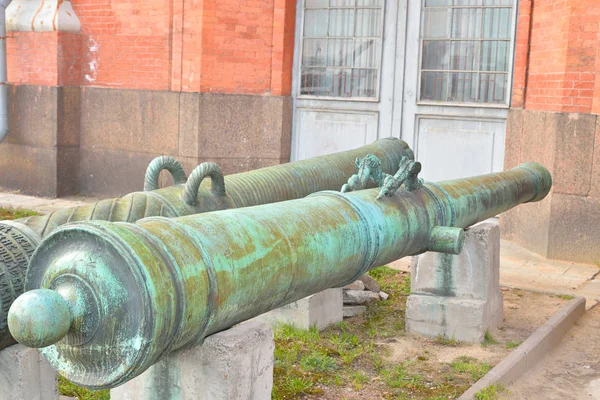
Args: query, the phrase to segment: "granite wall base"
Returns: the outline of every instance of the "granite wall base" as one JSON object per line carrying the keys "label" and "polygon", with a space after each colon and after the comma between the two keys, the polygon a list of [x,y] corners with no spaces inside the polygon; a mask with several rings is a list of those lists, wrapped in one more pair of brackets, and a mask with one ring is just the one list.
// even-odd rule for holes
{"label": "granite wall base", "polygon": [[158,155],[172,155],[182,162],[188,173],[199,163],[209,161],[218,163],[226,174],[246,171],[289,161],[291,140],[292,103],[290,97],[112,89],[96,88],[29,86],[22,85],[11,87],[10,132],[0,149],[0,187],[24,193],[49,197],[58,197],[77,194],[106,197],[120,195],[142,189],[144,173],[149,162]]}
{"label": "granite wall base", "polygon": [[542,163],[549,169],[553,177],[553,189],[547,198],[541,202],[522,205],[502,215],[501,220],[503,237],[519,244],[547,258],[587,263],[600,263],[600,180],[600,119],[596,114],[564,113],[510,109],[507,127],[507,141],[505,161],[505,169],[512,168],[524,162],[535,161]]}

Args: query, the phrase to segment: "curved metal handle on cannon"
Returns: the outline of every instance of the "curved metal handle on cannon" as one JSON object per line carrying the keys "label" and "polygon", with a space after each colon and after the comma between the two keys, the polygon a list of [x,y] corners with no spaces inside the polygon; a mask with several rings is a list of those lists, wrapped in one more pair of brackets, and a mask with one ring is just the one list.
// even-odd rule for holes
{"label": "curved metal handle on cannon", "polygon": [[185,171],[181,164],[174,158],[170,156],[159,156],[151,161],[146,170],[144,184],[144,191],[151,191],[159,189],[159,176],[161,171],[165,170],[169,171],[173,179],[174,185],[185,184],[187,179]]}
{"label": "curved metal handle on cannon", "polygon": [[220,168],[217,164],[210,162],[206,162],[197,166],[192,172],[187,182],[181,199],[187,204],[191,206],[195,206],[197,201],[198,191],[202,182],[207,176],[211,178],[211,192],[219,196],[226,196],[224,177]]}

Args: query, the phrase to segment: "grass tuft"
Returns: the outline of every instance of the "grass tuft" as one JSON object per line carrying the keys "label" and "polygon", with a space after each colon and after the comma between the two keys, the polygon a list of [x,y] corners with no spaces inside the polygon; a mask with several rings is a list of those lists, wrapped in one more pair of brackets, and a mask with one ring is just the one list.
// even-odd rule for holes
{"label": "grass tuft", "polygon": [[336,360],[331,357],[327,355],[321,354],[318,352],[313,352],[307,356],[300,358],[300,366],[304,371],[313,372],[323,372],[336,370],[338,366]]}
{"label": "grass tuft", "polygon": [[474,381],[476,381],[483,377],[492,367],[488,363],[484,362],[483,363],[472,357],[462,356],[457,358],[450,363],[451,368],[455,371],[459,373],[465,374],[469,374]]}
{"label": "grass tuft", "polygon": [[512,341],[508,341],[505,345],[506,348],[509,349],[518,348],[516,347],[520,346],[521,342]]}
{"label": "grass tuft", "polygon": [[460,345],[460,341],[456,340],[454,335],[450,338],[445,335],[439,335],[436,339],[437,343],[441,345],[453,347],[456,347]]}
{"label": "grass tuft", "polygon": [[484,336],[484,340],[482,344],[483,347],[486,347],[490,345],[494,345],[500,343],[495,339],[493,338],[489,331],[486,330]]}
{"label": "grass tuft", "polygon": [[399,271],[391,268],[387,266],[383,266],[376,268],[369,271],[369,275],[378,281],[398,274],[402,272]]}
{"label": "grass tuft", "polygon": [[496,400],[499,398],[499,394],[505,391],[506,389],[500,385],[495,384],[497,385],[492,385],[485,388],[475,394],[475,399],[478,400]]}
{"label": "grass tuft", "polygon": [[59,376],[58,382],[58,386],[59,392],[63,395],[76,398],[80,400],[110,400],[109,390],[98,390],[100,391],[86,389],[78,386],[69,381],[63,377]]}
{"label": "grass tuft", "polygon": [[33,210],[20,208],[8,207],[0,207],[0,220],[10,220],[24,218],[26,217],[40,215],[39,213]]}

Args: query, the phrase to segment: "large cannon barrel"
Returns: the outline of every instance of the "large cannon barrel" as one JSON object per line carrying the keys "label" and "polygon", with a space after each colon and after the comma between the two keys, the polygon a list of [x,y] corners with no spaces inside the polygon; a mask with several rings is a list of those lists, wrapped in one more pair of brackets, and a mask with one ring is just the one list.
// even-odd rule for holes
{"label": "large cannon barrel", "polygon": [[[212,163],[201,163],[187,179],[183,168],[172,157],[159,157],[151,163],[146,174],[145,191],[132,193],[122,198],[102,200],[93,204],[65,209],[41,216],[35,216],[14,221],[0,221],[0,349],[15,343],[8,330],[6,319],[9,308],[15,298],[23,292],[25,274],[31,255],[42,239],[58,227],[69,222],[95,220],[134,222],[143,218],[153,216],[175,217],[231,208],[244,207],[301,198],[318,191],[339,188],[356,170],[355,160],[371,153],[378,157],[382,171],[394,172],[403,158],[414,159],[412,151],[404,141],[393,138],[385,138],[357,149],[223,177],[218,166]],[[173,174],[174,186],[158,190],[158,175],[164,168]]]}
{"label": "large cannon barrel", "polygon": [[551,176],[540,164],[529,163],[506,172],[438,183],[415,182],[383,197],[377,196],[379,188],[343,193],[330,191],[317,193],[302,199],[240,209],[221,211],[172,219],[153,217],[135,223],[83,222],[62,227],[46,238],[33,256],[26,289],[33,289],[16,300],[9,313],[9,326],[16,339],[27,346],[38,347],[51,364],[72,382],[92,388],[115,387],[135,377],[173,350],[201,343],[206,336],[228,328],[235,324],[322,290],[347,284],[373,268],[403,257],[430,250],[458,253],[464,239],[463,228],[523,203],[542,200],[551,188]]}

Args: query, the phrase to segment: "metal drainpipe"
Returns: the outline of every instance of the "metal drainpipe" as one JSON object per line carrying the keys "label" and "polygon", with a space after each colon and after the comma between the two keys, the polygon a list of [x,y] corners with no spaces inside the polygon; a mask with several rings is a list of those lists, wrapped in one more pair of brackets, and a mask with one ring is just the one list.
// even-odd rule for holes
{"label": "metal drainpipe", "polygon": [[4,140],[8,133],[9,129],[9,110],[8,105],[9,101],[8,97],[7,72],[7,61],[6,38],[6,9],[12,0],[0,0],[0,143]]}

